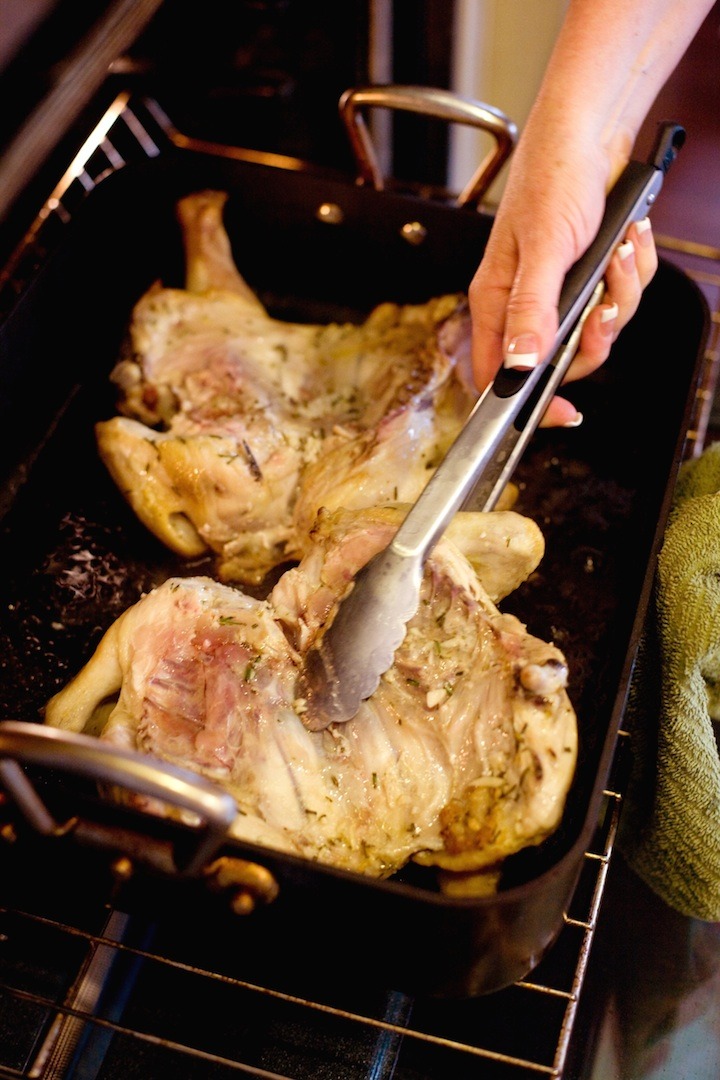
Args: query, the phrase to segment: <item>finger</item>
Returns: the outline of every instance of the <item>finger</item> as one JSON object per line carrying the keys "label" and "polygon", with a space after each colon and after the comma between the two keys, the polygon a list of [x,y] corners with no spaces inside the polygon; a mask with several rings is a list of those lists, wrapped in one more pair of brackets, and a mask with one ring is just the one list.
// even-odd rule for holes
{"label": "finger", "polygon": [[605,300],[618,304],[618,314],[614,332],[616,337],[635,314],[642,298],[642,293],[654,275],[658,265],[658,258],[649,218],[631,225],[624,242],[618,246],[607,268],[605,276],[606,288]]}
{"label": "finger", "polygon": [[574,404],[560,396],[556,395],[551,401],[539,425],[541,428],[557,427],[573,428],[581,425],[583,417]]}
{"label": "finger", "polygon": [[599,305],[589,314],[585,322],[578,349],[563,379],[564,384],[582,379],[596,370],[607,360],[612,346],[620,331],[636,311],[642,294],[642,289],[636,263],[634,243],[628,239],[619,245],[609,263],[605,275],[606,287],[603,304]]}
{"label": "finger", "polygon": [[578,350],[563,379],[563,383],[569,383],[584,378],[598,369],[607,359],[617,335],[619,305],[606,295],[606,299],[590,312],[585,322]]}
{"label": "finger", "polygon": [[627,237],[633,241],[635,249],[636,267],[642,289],[644,290],[653,278],[658,268],[659,260],[650,218],[646,217],[631,226]]}
{"label": "finger", "polygon": [[512,237],[506,238],[497,231],[491,237],[482,260],[471,281],[468,294],[472,321],[472,356],[473,376],[477,387],[481,392],[491,382],[502,363],[504,327],[507,307],[517,269],[517,250]]}
{"label": "finger", "polygon": [[510,292],[510,284],[490,285],[489,275],[493,271],[483,264],[472,280],[469,289],[469,298],[472,322],[472,359],[473,379],[478,390],[483,391],[495,376],[502,363],[502,348],[505,313]]}
{"label": "finger", "polygon": [[[522,370],[533,367],[550,348],[557,326],[557,297],[548,282],[518,273],[511,287],[496,288],[494,292],[494,310],[483,334],[473,334],[473,364],[476,383],[481,390],[492,380],[500,364]],[[630,226],[625,240],[616,250],[606,271],[606,290],[604,300],[586,319],[579,349],[563,380],[567,383],[583,378],[598,369],[607,359],[618,334],[636,312],[644,289],[657,270],[658,258],[650,222],[647,218]],[[577,426],[581,419],[572,403],[557,396],[549,406],[540,426]],[[489,295],[481,271],[494,267],[481,265],[471,287],[476,289],[476,309],[482,309],[486,316],[493,306],[487,302]],[[505,331],[501,330],[503,305],[507,306]]]}
{"label": "finger", "polygon": [[616,336],[635,314],[639,305],[643,288],[638,269],[638,263],[635,244],[629,237],[617,247],[605,273],[606,295],[619,306],[615,330]]}
{"label": "finger", "polygon": [[557,308],[560,282],[553,281],[551,277],[533,276],[527,275],[524,280],[519,274],[509,297],[503,342],[503,366],[508,369],[527,370],[536,366],[548,353],[554,340],[558,325]]}
{"label": "finger", "polygon": [[490,283],[494,268],[492,261],[483,262],[470,287],[470,299],[473,316],[473,367],[476,384],[481,391],[494,377],[500,366],[517,370],[527,370],[535,367],[551,347],[557,328],[557,306],[560,283],[544,270],[544,259],[528,259],[533,269],[529,271],[519,267],[510,284],[490,291]]}
{"label": "finger", "polygon": [[658,256],[649,219],[645,219],[630,226],[626,239],[617,249],[606,271],[606,289],[603,302],[587,317],[578,350],[563,381],[569,383],[585,377],[599,368],[607,359],[616,338],[637,311],[644,289],[650,282],[658,267]]}
{"label": "finger", "polygon": [[[541,274],[535,278],[518,272],[511,287],[495,288],[492,292],[484,278],[496,272],[495,265],[489,260],[481,265],[472,282],[470,297],[473,314],[473,368],[476,385],[481,391],[492,381],[501,365],[518,370],[532,369],[551,350],[558,324],[558,296],[562,280],[554,284],[541,276],[544,260],[537,259]],[[556,395],[550,403],[541,422],[540,427],[577,427],[582,421],[582,416],[570,401]],[[597,330],[587,338],[590,350],[587,360],[587,370],[593,370],[607,357],[613,337],[612,328],[600,330],[596,341]],[[505,331],[501,328],[503,313],[506,317]],[[618,309],[610,303],[609,307],[615,315]],[[485,328],[482,334],[477,331],[481,325]]]}

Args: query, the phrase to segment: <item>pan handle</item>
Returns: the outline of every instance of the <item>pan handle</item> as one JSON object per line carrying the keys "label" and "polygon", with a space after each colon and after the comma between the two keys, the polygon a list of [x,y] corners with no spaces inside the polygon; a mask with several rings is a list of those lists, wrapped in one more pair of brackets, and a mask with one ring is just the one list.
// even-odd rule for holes
{"label": "pan handle", "polygon": [[339,102],[339,111],[348,133],[359,171],[360,183],[370,184],[378,191],[384,190],[384,178],[361,110],[370,107],[381,107],[420,114],[445,120],[451,123],[463,123],[479,128],[494,137],[495,144],[457,198],[457,205],[462,206],[479,202],[511,153],[517,141],[518,133],[516,125],[498,109],[447,90],[408,85],[391,84],[350,88],[343,93]]}
{"label": "pan handle", "polygon": [[57,823],[19,763],[43,766],[88,777],[102,783],[118,786],[162,801],[192,813],[202,824],[196,830],[199,840],[191,856],[183,864],[182,875],[192,875],[200,871],[219,850],[236,815],[236,805],[231,796],[195,773],[171,765],[135,751],[111,746],[94,737],[59,730],[35,723],[3,720],[0,724],[0,779],[33,827],[44,836],[60,835],[70,826]]}

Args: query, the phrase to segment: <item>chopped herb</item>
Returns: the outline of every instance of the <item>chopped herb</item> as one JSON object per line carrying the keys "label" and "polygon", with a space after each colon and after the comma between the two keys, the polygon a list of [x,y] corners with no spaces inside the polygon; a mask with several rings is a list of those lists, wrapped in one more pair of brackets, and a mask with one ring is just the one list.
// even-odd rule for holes
{"label": "chopped herb", "polygon": [[256,655],[247,665],[243,677],[245,682],[250,681],[254,676],[256,667],[260,660],[260,656]]}

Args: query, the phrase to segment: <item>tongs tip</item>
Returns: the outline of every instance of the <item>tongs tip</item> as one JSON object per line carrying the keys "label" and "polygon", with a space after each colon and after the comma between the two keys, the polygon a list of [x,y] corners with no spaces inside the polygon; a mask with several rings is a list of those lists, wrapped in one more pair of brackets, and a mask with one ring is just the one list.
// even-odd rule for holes
{"label": "tongs tip", "polygon": [[351,704],[350,709],[342,696],[332,656],[332,650],[322,641],[312,647],[305,656],[304,669],[298,681],[298,698],[302,705],[301,719],[306,729],[313,732],[322,731],[334,722],[345,722],[353,718],[360,706],[360,700]]}
{"label": "tongs tip", "polygon": [[418,607],[421,570],[413,560],[399,559],[390,546],[377,554],[358,572],[350,590],[341,600],[331,620],[316,643],[306,653],[303,670],[298,681],[298,696],[303,702],[302,721],[309,731],[321,731],[333,723],[343,723],[355,718],[362,704],[378,689],[381,678],[393,664],[395,654],[405,637],[408,622]]}

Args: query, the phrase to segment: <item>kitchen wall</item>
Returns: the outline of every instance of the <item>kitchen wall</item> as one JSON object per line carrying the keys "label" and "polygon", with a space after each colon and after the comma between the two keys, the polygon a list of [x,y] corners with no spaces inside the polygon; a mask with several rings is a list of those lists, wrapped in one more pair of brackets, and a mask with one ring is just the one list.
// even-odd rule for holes
{"label": "kitchen wall", "polygon": [[34,30],[55,6],[57,0],[0,0],[0,70],[6,66],[17,54]]}
{"label": "kitchen wall", "polygon": [[[526,120],[567,7],[567,0],[456,0],[454,21],[451,84],[455,91],[499,109],[521,129]],[[451,190],[460,191],[491,146],[490,138],[465,126],[456,126],[451,133],[448,182]],[[504,185],[505,173],[504,169],[490,188],[486,202],[496,205]]]}

